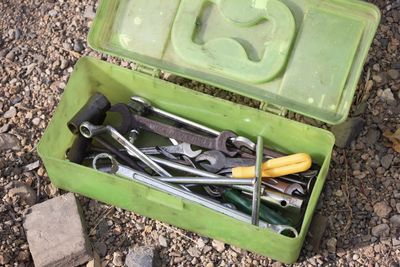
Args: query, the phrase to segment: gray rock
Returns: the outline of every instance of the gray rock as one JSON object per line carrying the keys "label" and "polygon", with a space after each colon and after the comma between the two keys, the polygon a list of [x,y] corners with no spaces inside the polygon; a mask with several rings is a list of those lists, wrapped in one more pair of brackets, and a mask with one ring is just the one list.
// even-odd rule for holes
{"label": "gray rock", "polygon": [[97,251],[100,257],[104,257],[107,253],[107,247],[105,243],[101,242],[95,242],[94,245],[95,250]]}
{"label": "gray rock", "polygon": [[154,247],[150,247],[144,246],[146,247],[136,247],[132,249],[130,249],[125,259],[125,266],[128,267],[153,267],[160,266],[160,261],[159,256],[157,252]]}
{"label": "gray rock", "polygon": [[388,75],[391,79],[396,80],[400,78],[400,71],[396,69],[391,69],[388,71]]}
{"label": "gray rock", "polygon": [[12,197],[19,196],[21,200],[23,200],[27,205],[31,206],[35,205],[37,200],[36,197],[36,192],[30,187],[26,184],[22,182],[14,182],[12,187],[7,193],[9,197]]}
{"label": "gray rock", "polygon": [[388,216],[392,210],[392,209],[385,201],[381,201],[381,202],[376,203],[373,207],[375,214],[377,214],[380,218],[384,218],[388,217]]}
{"label": "gray rock", "polygon": [[92,260],[93,254],[91,246],[86,233],[78,202],[72,192],[36,205],[32,207],[26,217],[24,224],[25,229],[30,251],[36,267],[47,266],[78,266]]}
{"label": "gray rock", "polygon": [[384,156],[383,156],[381,160],[381,164],[383,168],[388,169],[389,169],[391,165],[394,158],[394,155],[392,154],[388,154]]}
{"label": "gray rock", "polygon": [[225,250],[225,244],[222,242],[217,240],[213,240],[212,243],[212,247],[217,251],[221,253],[222,252]]}
{"label": "gray rock", "polygon": [[64,42],[62,45],[65,50],[72,50],[72,48],[73,48],[71,44],[67,42]]}
{"label": "gray rock", "polygon": [[378,129],[374,128],[370,128],[367,133],[365,137],[366,139],[367,144],[371,145],[375,144],[378,140],[380,136],[380,131]]}
{"label": "gray rock", "polygon": [[394,248],[399,247],[400,247],[400,237],[396,238],[397,237],[392,237],[392,243],[393,247],[396,247]]}
{"label": "gray rock", "polygon": [[86,18],[90,19],[94,19],[95,15],[94,8],[92,5],[87,5],[89,6],[86,6],[84,13],[84,15],[82,15]]}
{"label": "gray rock", "polygon": [[392,92],[390,88],[386,88],[385,91],[384,89],[381,96],[382,100],[386,101],[389,105],[390,104],[396,103],[396,101]]}
{"label": "gray rock", "polygon": [[54,17],[59,13],[55,10],[51,10],[48,12],[49,16]]}
{"label": "gray rock", "polygon": [[12,50],[6,54],[5,58],[10,61],[14,61],[15,57],[15,52]]}
{"label": "gray rock", "polygon": [[32,124],[36,126],[39,125],[40,121],[41,121],[40,118],[36,118],[32,119]]}
{"label": "gray rock", "polygon": [[330,238],[326,243],[328,252],[333,253],[331,254],[336,253],[337,239],[335,238]]}
{"label": "gray rock", "polygon": [[38,161],[40,160],[36,161],[25,166],[24,169],[26,171],[31,171],[36,169],[40,167],[40,161]]}
{"label": "gray rock", "polygon": [[163,235],[159,235],[158,241],[159,241],[160,246],[165,247],[167,247],[168,246],[167,241]]}
{"label": "gray rock", "polygon": [[11,106],[8,111],[7,111],[3,114],[3,118],[10,119],[8,118],[12,118],[16,116],[17,112],[16,108],[13,106]]}
{"label": "gray rock", "polygon": [[376,237],[385,237],[389,236],[390,230],[390,228],[388,224],[381,224],[376,226],[371,229],[371,234]]}
{"label": "gray rock", "polygon": [[348,147],[351,143],[359,134],[362,130],[365,122],[362,118],[356,117],[354,118],[350,118],[343,123],[339,125],[333,126],[331,130],[335,136],[336,140],[335,145],[342,148]]}
{"label": "gray rock", "polygon": [[397,215],[393,215],[390,219],[390,223],[392,227],[393,226],[395,228],[400,228],[400,214],[395,214]]}
{"label": "gray rock", "polygon": [[16,136],[6,133],[1,133],[0,136],[0,151],[9,150],[19,150],[20,148],[19,140],[18,140]]}
{"label": "gray rock", "polygon": [[84,50],[84,47],[81,40],[77,39],[74,41],[74,45],[73,47],[74,51],[79,52],[80,52]]}

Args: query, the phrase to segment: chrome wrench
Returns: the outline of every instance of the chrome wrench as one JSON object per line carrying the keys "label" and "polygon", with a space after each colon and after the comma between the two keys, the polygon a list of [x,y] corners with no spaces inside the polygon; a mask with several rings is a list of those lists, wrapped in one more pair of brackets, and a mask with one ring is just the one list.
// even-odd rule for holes
{"label": "chrome wrench", "polygon": [[[130,179],[145,185],[151,188],[162,191],[181,198],[187,201],[190,201],[200,205],[208,208],[216,212],[218,212],[237,220],[247,223],[251,223],[251,217],[247,215],[236,210],[230,209],[220,204],[213,201],[200,196],[193,193],[187,192],[174,186],[147,175],[137,174],[132,177],[128,174],[124,173],[119,169],[120,165],[112,156],[108,155],[107,157],[111,162],[112,166],[111,173],[125,178]],[[289,232],[296,237],[299,235],[296,229],[290,226],[284,225],[275,225],[269,224],[263,221],[259,221],[259,226],[263,228],[267,228],[275,232],[280,234]]]}
{"label": "chrome wrench", "polygon": [[167,153],[177,155],[184,155],[190,158],[194,158],[198,156],[202,153],[202,150],[193,150],[190,144],[186,143],[181,143],[181,144],[170,146],[150,147],[140,148],[141,151],[147,155],[157,155],[161,154],[161,151],[165,151]]}

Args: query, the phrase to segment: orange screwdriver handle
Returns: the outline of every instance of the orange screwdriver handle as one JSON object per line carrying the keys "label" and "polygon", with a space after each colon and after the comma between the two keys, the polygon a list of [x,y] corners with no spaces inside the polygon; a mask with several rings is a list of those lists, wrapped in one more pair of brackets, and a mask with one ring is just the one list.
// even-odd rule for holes
{"label": "orange screwdriver handle", "polygon": [[[262,177],[278,177],[301,172],[307,171],[311,167],[312,163],[312,159],[308,154],[304,153],[300,153],[291,155],[273,159],[266,161],[262,166]],[[250,166],[248,167],[240,167],[232,168],[232,178],[255,178],[255,166]]]}

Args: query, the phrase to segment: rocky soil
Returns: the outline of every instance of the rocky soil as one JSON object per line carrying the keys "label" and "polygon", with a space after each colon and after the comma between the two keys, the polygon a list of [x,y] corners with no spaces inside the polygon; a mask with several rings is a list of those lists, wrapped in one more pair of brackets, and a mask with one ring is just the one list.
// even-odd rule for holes
{"label": "rocky soil", "polygon": [[[76,61],[83,55],[90,55],[126,67],[134,67],[131,63],[97,53],[87,47],[86,38],[94,13],[97,1],[57,0],[0,0],[0,220],[0,266],[33,266],[22,225],[22,219],[27,207],[63,193],[52,185],[36,151],[36,146],[55,109]],[[317,213],[326,217],[326,230],[319,248],[308,237],[297,266],[399,266],[400,262],[400,134],[391,136],[400,126],[400,1],[370,0],[382,10],[382,20],[368,57],[351,112],[351,117],[359,117],[348,122],[358,136],[347,148],[335,148],[332,159],[331,172],[320,200]],[[109,266],[122,266],[130,247],[143,244],[157,246],[163,265],[189,266],[281,266],[281,264],[268,259],[216,241],[205,238],[129,212],[82,197],[81,202],[88,225],[88,233],[102,261]],[[248,99],[190,81],[166,76],[165,78],[203,92],[251,106],[256,107],[260,104]],[[291,118],[327,128],[316,121],[289,114]],[[319,223],[318,227],[323,229],[325,223]]]}

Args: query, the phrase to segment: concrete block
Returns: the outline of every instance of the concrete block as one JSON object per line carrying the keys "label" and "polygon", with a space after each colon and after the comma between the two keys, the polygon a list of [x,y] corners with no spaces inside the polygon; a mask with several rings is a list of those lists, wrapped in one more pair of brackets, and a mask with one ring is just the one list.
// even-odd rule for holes
{"label": "concrete block", "polygon": [[26,216],[24,226],[31,254],[36,267],[63,266],[75,266],[83,264],[93,259],[93,251],[87,236],[79,205],[73,193],[69,193],[49,200],[31,207],[29,212]]}

